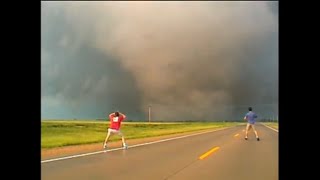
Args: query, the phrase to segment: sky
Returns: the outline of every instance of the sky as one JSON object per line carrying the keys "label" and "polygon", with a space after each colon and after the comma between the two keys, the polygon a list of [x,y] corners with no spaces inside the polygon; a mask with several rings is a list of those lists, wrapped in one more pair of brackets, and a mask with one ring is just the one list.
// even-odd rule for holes
{"label": "sky", "polygon": [[41,1],[41,113],[42,119],[85,119],[106,118],[109,113],[118,110],[127,115],[128,119],[135,120],[148,120],[148,107],[151,106],[151,119],[155,121],[194,120],[206,120],[210,121],[242,119],[250,105],[260,118],[268,118],[278,114],[278,2],[250,1],[244,2],[234,1],[230,2],[206,1],[195,2],[187,1],[163,1],[99,2],[45,2]]}

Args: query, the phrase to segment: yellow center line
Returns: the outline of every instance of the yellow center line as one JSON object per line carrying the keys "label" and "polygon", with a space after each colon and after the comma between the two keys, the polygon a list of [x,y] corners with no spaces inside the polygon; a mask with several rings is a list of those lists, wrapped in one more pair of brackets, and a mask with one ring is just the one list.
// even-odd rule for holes
{"label": "yellow center line", "polygon": [[199,159],[201,160],[205,158],[211,154],[212,153],[218,150],[220,147],[216,147],[214,148],[200,156]]}
{"label": "yellow center line", "polygon": [[240,136],[238,135],[240,134],[236,134],[236,135],[233,136],[235,137]]}

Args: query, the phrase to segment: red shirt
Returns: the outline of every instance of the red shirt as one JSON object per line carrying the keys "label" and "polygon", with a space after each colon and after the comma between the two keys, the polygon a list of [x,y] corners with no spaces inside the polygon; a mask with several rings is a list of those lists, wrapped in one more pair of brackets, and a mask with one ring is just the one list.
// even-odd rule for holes
{"label": "red shirt", "polygon": [[121,123],[126,117],[125,115],[121,116],[123,115],[119,115],[119,117],[117,117],[113,114],[111,114],[110,116],[109,114],[110,124],[110,128],[112,129],[119,130],[121,125]]}

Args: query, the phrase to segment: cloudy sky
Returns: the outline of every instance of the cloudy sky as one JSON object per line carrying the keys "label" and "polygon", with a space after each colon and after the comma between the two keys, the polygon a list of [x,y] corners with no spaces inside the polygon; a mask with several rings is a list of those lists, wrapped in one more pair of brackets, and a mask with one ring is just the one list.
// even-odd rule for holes
{"label": "cloudy sky", "polygon": [[112,111],[119,110],[127,115],[130,120],[144,120],[148,118],[148,105],[152,106],[152,119],[157,120],[216,120],[241,119],[246,112],[248,106],[252,106],[260,117],[269,117],[277,113],[278,101],[278,2],[237,2],[210,2],[206,1],[198,2],[183,1],[175,2],[170,1],[148,2],[112,2],[41,2],[41,110],[43,119],[54,118],[104,118]]}

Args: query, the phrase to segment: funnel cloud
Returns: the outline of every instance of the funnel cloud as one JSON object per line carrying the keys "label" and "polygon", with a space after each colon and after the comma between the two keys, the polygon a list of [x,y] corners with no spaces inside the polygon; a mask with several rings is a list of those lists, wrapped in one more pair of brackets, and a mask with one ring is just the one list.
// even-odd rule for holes
{"label": "funnel cloud", "polygon": [[152,120],[172,121],[177,120],[209,120],[209,121],[242,119],[249,105],[262,118],[277,115],[278,101],[278,2],[249,1],[245,2],[210,2],[206,1],[198,2],[172,2],[168,1],[154,2],[41,2],[41,84],[42,118],[102,118],[112,111],[119,110],[127,115],[130,120],[146,120],[148,116],[148,106],[152,108]]}

